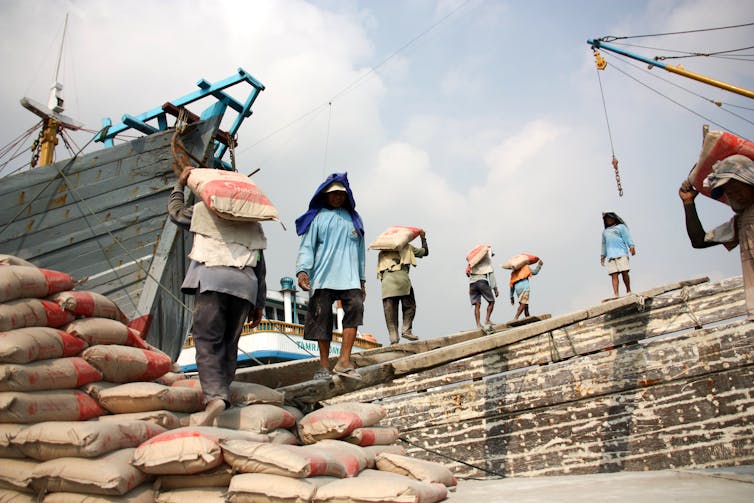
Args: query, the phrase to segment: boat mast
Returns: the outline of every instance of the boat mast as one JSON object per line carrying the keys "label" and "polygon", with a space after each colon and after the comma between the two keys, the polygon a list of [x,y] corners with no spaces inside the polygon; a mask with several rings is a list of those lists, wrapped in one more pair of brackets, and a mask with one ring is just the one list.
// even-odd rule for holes
{"label": "boat mast", "polygon": [[590,39],[586,41],[595,50],[602,48],[608,51],[623,55],[628,57],[648,64],[654,67],[658,67],[667,71],[673,73],[710,85],[753,99],[754,99],[754,91],[733,85],[699,74],[685,70],[680,65],[676,66],[668,65],[655,60],[640,56],[620,48],[606,44],[598,39]]}
{"label": "boat mast", "polygon": [[[39,158],[39,166],[45,166],[52,163],[54,159],[54,153],[58,140],[57,136],[60,130],[60,123],[54,116],[49,116],[43,119],[44,126],[41,136]],[[64,111],[62,93],[63,86],[59,81],[59,74],[68,20],[68,14],[66,14],[63,33],[60,46],[55,76],[55,80],[50,90],[50,94],[48,102],[48,108],[56,113],[60,113]]]}
{"label": "boat mast", "polygon": [[63,36],[59,51],[54,83],[51,87],[47,106],[26,97],[21,99],[21,104],[42,119],[43,127],[40,133],[38,141],[32,149],[34,153],[31,163],[31,167],[50,165],[54,160],[55,147],[58,143],[58,135],[65,129],[77,130],[83,128],[82,124],[62,114],[64,110],[64,101],[62,97],[63,86],[59,81],[59,75],[68,20],[68,14],[66,14]]}

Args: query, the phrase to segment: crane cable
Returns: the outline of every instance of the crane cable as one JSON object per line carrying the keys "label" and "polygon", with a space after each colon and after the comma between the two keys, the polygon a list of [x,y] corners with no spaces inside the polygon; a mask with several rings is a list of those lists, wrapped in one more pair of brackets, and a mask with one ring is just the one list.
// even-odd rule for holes
{"label": "crane cable", "polygon": [[593,48],[593,50],[596,62],[596,68],[602,101],[610,144],[612,157],[611,162],[614,171],[619,198],[623,196],[623,190],[618,165],[618,161],[615,155],[613,138],[612,136],[606,104],[603,87],[601,80],[600,72],[606,67],[607,63],[596,48]]}

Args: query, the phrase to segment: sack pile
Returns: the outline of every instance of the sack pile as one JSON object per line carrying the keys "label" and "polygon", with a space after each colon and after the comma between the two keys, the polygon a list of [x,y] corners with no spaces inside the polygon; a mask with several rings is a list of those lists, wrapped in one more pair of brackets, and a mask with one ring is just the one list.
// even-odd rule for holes
{"label": "sack pile", "polygon": [[233,407],[220,414],[211,427],[189,427],[189,414],[203,410],[200,382],[171,371],[172,362],[165,354],[147,344],[109,298],[90,292],[73,290],[76,281],[62,273],[39,269],[16,258],[0,257],[0,288],[3,298],[0,307],[0,501],[88,502],[285,501],[316,502],[341,501],[432,502],[444,500],[457,483],[451,472],[442,465],[405,456],[405,450],[397,444],[398,430],[378,424],[386,415],[379,405],[350,402],[327,406],[307,414],[285,404],[282,392],[254,383],[233,382],[231,388]]}

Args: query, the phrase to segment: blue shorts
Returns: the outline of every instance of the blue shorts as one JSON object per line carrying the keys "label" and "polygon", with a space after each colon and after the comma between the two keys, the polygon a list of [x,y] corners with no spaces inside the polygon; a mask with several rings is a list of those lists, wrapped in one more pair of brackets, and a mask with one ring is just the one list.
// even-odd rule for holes
{"label": "blue shorts", "polygon": [[339,290],[327,289],[319,289],[311,296],[306,317],[304,329],[304,340],[332,340],[332,336],[334,320],[332,305],[337,300],[341,301],[344,312],[343,328],[355,328],[363,324],[363,314],[364,308],[362,290],[358,289]]}
{"label": "blue shorts", "polygon": [[472,305],[480,304],[482,296],[488,303],[494,303],[495,299],[494,295],[487,280],[479,280],[469,284],[469,290],[470,300]]}

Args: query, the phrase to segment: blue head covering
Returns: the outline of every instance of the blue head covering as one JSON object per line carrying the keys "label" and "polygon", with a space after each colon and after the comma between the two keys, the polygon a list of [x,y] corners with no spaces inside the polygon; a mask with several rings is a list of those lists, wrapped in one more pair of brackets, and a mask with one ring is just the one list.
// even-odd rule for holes
{"label": "blue head covering", "polygon": [[347,195],[347,200],[344,208],[350,213],[352,220],[354,226],[363,237],[364,233],[364,227],[361,218],[355,208],[355,202],[348,180],[347,173],[333,173],[327,177],[316,190],[309,204],[309,209],[295,221],[297,234],[302,235],[306,232],[319,211],[326,206],[326,196],[324,191],[328,186],[334,182],[338,182],[344,185]]}

